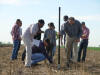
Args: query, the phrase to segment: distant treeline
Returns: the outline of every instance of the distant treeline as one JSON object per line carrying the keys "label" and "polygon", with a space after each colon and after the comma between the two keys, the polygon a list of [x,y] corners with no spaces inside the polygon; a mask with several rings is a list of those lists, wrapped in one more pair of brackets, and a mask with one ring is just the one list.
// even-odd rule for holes
{"label": "distant treeline", "polygon": [[10,43],[9,42],[7,43],[0,42],[0,47],[9,47],[14,45]]}

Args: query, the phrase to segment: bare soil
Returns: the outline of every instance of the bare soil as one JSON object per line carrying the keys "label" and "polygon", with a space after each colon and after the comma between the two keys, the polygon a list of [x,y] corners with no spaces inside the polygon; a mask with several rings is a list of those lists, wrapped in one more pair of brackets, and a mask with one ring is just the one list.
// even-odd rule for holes
{"label": "bare soil", "polygon": [[80,63],[74,64],[76,63],[71,64],[71,68],[70,69],[66,69],[66,59],[65,50],[63,49],[61,49],[61,67],[59,71],[57,68],[57,63],[58,59],[56,58],[58,58],[57,54],[57,50],[56,49],[56,53],[54,57],[54,63],[50,65],[47,60],[45,63],[45,61],[39,62],[39,65],[33,66],[30,68],[26,68],[21,60],[21,56],[24,49],[22,46],[19,51],[18,58],[17,60],[11,61],[10,58],[12,51],[12,47],[0,47],[0,75],[100,75],[100,51],[90,50],[87,51],[87,55],[86,62],[84,63]]}

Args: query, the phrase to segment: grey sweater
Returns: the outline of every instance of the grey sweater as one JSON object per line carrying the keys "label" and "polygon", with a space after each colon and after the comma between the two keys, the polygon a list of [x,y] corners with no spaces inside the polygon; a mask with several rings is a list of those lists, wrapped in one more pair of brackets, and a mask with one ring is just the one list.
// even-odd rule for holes
{"label": "grey sweater", "polygon": [[77,39],[79,39],[81,37],[82,33],[82,27],[79,21],[75,20],[75,23],[71,25],[70,26],[69,22],[65,23],[64,26],[64,30],[69,37],[73,38],[73,37]]}
{"label": "grey sweater", "polygon": [[47,29],[44,34],[44,39],[48,38],[49,39],[51,44],[56,45],[56,31],[52,29]]}

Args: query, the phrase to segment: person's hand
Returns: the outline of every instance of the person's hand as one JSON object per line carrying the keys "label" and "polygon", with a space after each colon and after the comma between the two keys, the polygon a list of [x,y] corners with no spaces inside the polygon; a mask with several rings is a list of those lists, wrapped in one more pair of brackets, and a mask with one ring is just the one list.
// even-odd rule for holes
{"label": "person's hand", "polygon": [[41,31],[41,33],[44,33],[44,31]]}
{"label": "person's hand", "polygon": [[82,35],[82,38],[86,38],[86,35]]}
{"label": "person's hand", "polygon": [[52,58],[51,57],[49,61],[51,65],[53,62]]}
{"label": "person's hand", "polygon": [[80,39],[76,39],[75,42],[80,42]]}
{"label": "person's hand", "polygon": [[12,40],[14,40],[14,36],[12,36]]}
{"label": "person's hand", "polygon": [[61,40],[61,45],[63,45],[63,42]]}
{"label": "person's hand", "polygon": [[38,31],[38,33],[44,33],[44,31],[40,31],[42,30]]}
{"label": "person's hand", "polygon": [[22,40],[21,36],[20,38],[19,36],[19,40]]}
{"label": "person's hand", "polygon": [[57,31],[57,35],[60,35],[59,31],[58,33]]}

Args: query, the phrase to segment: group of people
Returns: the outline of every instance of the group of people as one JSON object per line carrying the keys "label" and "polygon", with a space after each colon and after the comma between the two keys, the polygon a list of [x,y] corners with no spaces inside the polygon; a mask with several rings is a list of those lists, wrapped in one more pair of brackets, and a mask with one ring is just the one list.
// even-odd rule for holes
{"label": "group of people", "polygon": [[[60,34],[61,38],[61,44],[63,44],[62,39],[64,36],[64,45],[67,58],[66,66],[69,67],[70,67],[70,63],[72,62],[76,62],[74,63],[78,62],[82,61],[80,62],[85,62],[86,55],[88,43],[89,33],[89,29],[86,27],[85,22],[80,23],[80,22],[73,17],[68,18],[68,16],[64,16],[64,19],[65,23],[61,26],[61,30],[59,34]],[[80,41],[79,47],[78,49],[78,44]],[[83,51],[83,56],[82,54]],[[81,38],[81,42],[80,40]]]}
{"label": "group of people", "polygon": [[[21,30],[22,22],[20,19],[17,19],[15,24],[12,29],[11,33],[13,41],[13,48],[12,53],[11,60],[13,60],[17,59],[18,52],[21,44],[21,40],[23,40],[25,48],[22,55],[22,60],[23,62],[25,58],[25,65],[26,67],[30,67],[35,64],[37,64],[37,63],[46,59],[51,63],[53,63],[53,58],[55,54],[56,50],[56,35],[55,26],[53,22],[48,23],[48,29],[45,30],[45,32],[40,29],[44,26],[45,23],[43,19],[39,19],[37,23],[36,24],[32,24],[27,28],[23,34],[22,33],[22,28]],[[61,40],[61,44],[63,44],[63,42],[64,42],[64,46],[67,58],[67,67],[69,67],[71,61],[76,62],[80,62],[81,60],[81,54],[83,49],[83,54],[82,61],[84,62],[86,57],[86,53],[88,44],[89,30],[85,25],[85,22],[80,23],[80,22],[73,17],[64,16],[64,21],[65,21],[63,25],[61,27],[61,31],[57,34],[61,37],[60,41]],[[41,39],[41,34],[44,33],[44,36],[42,41]],[[79,47],[79,50],[78,47],[78,43],[79,41],[80,43]],[[63,41],[62,41],[63,39],[63,35],[64,37],[64,41]],[[82,39],[81,42],[80,42],[80,38]]]}
{"label": "group of people", "polygon": [[[53,61],[53,57],[55,53],[56,49],[56,34],[55,27],[53,22],[51,22],[48,24],[48,28],[45,32],[40,29],[44,26],[45,23],[43,19],[38,20],[38,23],[34,24],[32,24],[27,28],[23,34],[24,35],[21,35],[22,31],[21,27],[22,25],[22,21],[19,19],[17,19],[16,23],[13,27],[11,32],[13,40],[13,49],[12,53],[11,60],[13,60],[17,59],[18,51],[20,47],[21,39],[23,40],[25,48],[23,53],[22,56],[22,60],[23,62],[25,58],[25,65],[26,67],[30,67],[32,65],[36,64],[41,61],[47,59],[48,59],[48,60],[51,64]],[[42,42],[41,38],[41,34],[44,33],[44,37]]]}

